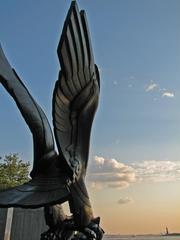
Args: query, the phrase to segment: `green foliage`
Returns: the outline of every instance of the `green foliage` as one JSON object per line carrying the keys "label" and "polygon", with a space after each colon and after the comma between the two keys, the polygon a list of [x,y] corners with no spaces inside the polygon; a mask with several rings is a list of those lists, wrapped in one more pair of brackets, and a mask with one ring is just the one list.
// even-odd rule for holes
{"label": "green foliage", "polygon": [[24,183],[28,181],[29,179],[28,175],[29,173],[29,168],[30,164],[29,162],[27,163],[23,162],[19,157],[18,154],[10,154],[8,155],[7,155],[3,158],[0,157],[0,189],[3,189],[16,186]]}

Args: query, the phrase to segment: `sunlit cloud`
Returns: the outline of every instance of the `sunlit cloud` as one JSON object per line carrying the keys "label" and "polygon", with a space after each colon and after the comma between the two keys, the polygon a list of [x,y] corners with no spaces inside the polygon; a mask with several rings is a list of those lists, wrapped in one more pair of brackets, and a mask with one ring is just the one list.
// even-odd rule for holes
{"label": "sunlit cloud", "polygon": [[162,93],[162,97],[174,98],[175,96],[173,92],[166,91]]}
{"label": "sunlit cloud", "polygon": [[153,183],[158,182],[165,182],[180,181],[180,161],[167,161],[151,160],[133,163],[128,165],[118,161],[115,159],[108,159],[99,156],[95,156],[94,160],[90,164],[87,178],[89,183],[92,188],[97,189],[110,188],[121,189],[129,187],[131,183],[140,182],[138,183],[145,182],[149,182]]}
{"label": "sunlit cloud", "polygon": [[133,203],[134,202],[132,198],[126,197],[122,198],[121,197],[118,201],[118,204],[122,205],[127,204]]}
{"label": "sunlit cloud", "polygon": [[96,156],[95,157],[90,166],[89,165],[89,170],[88,181],[91,182],[91,186],[96,186],[97,183],[102,185],[102,187],[117,188],[119,189],[122,188],[128,187],[130,183],[132,183],[136,181],[136,175],[135,171],[132,167],[120,162],[115,159],[107,159],[102,157]]}
{"label": "sunlit cloud", "polygon": [[180,161],[163,161],[151,160],[149,161],[145,161],[137,163],[132,164],[137,174],[141,180],[141,181],[156,182],[164,182],[179,181],[180,179]]}
{"label": "sunlit cloud", "polygon": [[153,81],[152,81],[146,86],[145,87],[145,91],[148,92],[156,90],[160,89],[159,88],[158,84]]}

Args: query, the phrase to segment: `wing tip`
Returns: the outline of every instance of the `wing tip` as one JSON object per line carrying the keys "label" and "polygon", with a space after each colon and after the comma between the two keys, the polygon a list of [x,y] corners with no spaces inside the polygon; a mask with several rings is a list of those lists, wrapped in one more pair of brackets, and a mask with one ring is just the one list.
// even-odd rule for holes
{"label": "wing tip", "polygon": [[78,4],[77,6],[77,1],[75,0],[73,0],[71,3],[70,7],[67,14],[66,19],[65,19],[63,28],[60,39],[57,49],[57,52],[59,60],[60,60],[61,56],[61,53],[62,45],[64,41],[66,34],[67,28],[69,24],[71,16],[73,12],[75,13],[79,13]]}

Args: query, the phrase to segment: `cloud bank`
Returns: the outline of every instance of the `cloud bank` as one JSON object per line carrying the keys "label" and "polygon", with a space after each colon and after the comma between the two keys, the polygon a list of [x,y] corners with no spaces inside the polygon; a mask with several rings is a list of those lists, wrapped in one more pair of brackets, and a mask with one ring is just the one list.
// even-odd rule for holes
{"label": "cloud bank", "polygon": [[137,163],[132,164],[136,172],[136,173],[141,181],[158,182],[162,182],[179,181],[180,179],[180,161],[162,161],[152,160],[150,161],[145,161]]}
{"label": "cloud bank", "polygon": [[103,157],[99,156],[95,156],[94,160],[90,164],[88,173],[89,171],[87,178],[92,187],[97,189],[108,188],[113,188],[120,189],[128,187],[131,184],[137,182],[149,182],[153,183],[158,182],[165,182],[180,181],[180,161],[165,161],[151,160],[133,163],[128,165],[118,161],[115,159],[107,159]]}

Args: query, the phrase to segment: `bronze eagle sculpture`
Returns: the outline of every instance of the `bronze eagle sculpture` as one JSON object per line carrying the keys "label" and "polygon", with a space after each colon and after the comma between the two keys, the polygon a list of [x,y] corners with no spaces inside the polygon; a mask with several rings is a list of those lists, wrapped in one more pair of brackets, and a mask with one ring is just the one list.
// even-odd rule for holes
{"label": "bronze eagle sculpture", "polygon": [[[0,82],[12,97],[16,103],[33,136],[34,157],[33,168],[30,174],[31,180],[25,184],[0,192],[0,207],[10,207],[35,208],[44,207],[46,223],[50,229],[41,235],[41,240],[76,239],[102,239],[103,231],[99,224],[101,219],[94,217],[85,182],[86,171],[87,167],[91,127],[98,103],[100,87],[100,80],[97,66],[95,65],[86,15],[84,11],[79,11],[76,1],[72,1],[71,5],[66,18],[57,51],[61,67],[58,79],[54,87],[52,106],[54,133],[58,149],[58,154],[55,149],[53,134],[50,125],[44,112],[31,95],[15,71],[10,65],[3,52],[0,45]],[[61,204],[68,201],[72,215],[68,217],[64,214]]]}

